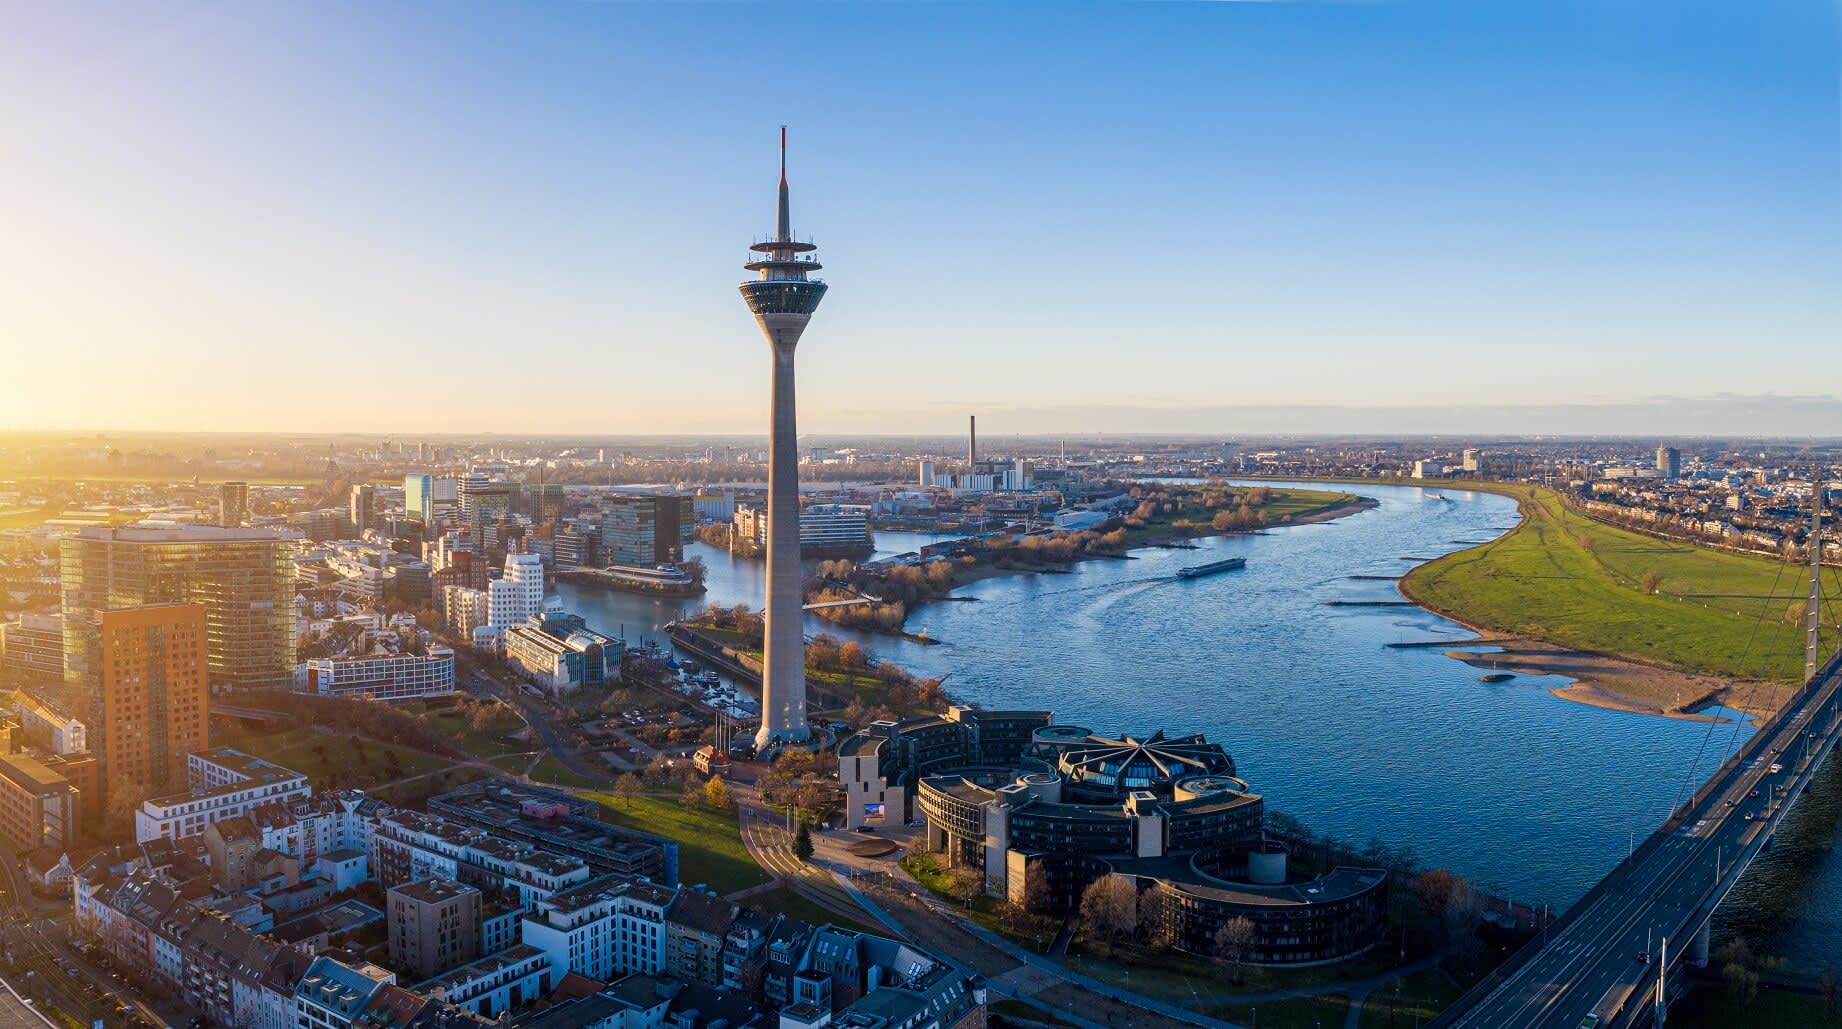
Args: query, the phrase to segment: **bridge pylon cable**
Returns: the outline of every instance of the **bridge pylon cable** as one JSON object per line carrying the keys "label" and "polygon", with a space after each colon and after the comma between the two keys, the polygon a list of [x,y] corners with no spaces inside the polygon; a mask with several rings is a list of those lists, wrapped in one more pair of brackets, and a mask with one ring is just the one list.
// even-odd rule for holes
{"label": "bridge pylon cable", "polygon": [[[1693,796],[1694,782],[1717,722],[1710,719],[1695,757],[1685,771],[1682,785],[1675,796],[1665,819],[1673,818],[1688,798]],[[1785,569],[1785,563],[1780,563],[1772,585],[1762,600],[1759,614],[1749,634],[1748,640],[1736,665],[1743,669],[1747,658],[1751,653],[1767,611],[1777,595],[1777,590]],[[1749,691],[1746,703],[1750,702],[1751,694],[1757,687],[1756,679]]]}

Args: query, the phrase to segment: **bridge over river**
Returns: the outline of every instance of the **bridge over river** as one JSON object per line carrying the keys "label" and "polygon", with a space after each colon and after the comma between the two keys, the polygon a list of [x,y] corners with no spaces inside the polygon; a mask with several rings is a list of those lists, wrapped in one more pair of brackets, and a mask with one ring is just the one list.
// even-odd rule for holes
{"label": "bridge over river", "polygon": [[1622,1027],[1661,1024],[1684,961],[1706,962],[1711,915],[1757,857],[1842,736],[1842,653],[1838,653],[1659,829],[1539,937],[1430,1024],[1442,1027]]}

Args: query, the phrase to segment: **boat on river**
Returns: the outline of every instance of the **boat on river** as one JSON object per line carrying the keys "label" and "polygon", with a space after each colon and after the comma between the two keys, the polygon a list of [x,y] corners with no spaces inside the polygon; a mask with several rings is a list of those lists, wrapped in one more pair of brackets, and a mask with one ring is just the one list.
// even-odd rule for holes
{"label": "boat on river", "polygon": [[1206,564],[1180,569],[1176,574],[1178,578],[1185,579],[1196,578],[1221,572],[1243,568],[1246,562],[1245,558],[1235,557]]}

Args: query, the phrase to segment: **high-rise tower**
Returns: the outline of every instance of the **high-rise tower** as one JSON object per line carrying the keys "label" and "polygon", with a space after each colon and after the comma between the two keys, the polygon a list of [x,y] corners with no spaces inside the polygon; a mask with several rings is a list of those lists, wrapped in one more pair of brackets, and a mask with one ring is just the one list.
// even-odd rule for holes
{"label": "high-rise tower", "polygon": [[786,132],[781,128],[781,175],[778,189],[777,222],[773,238],[750,246],[755,255],[744,266],[759,277],[738,287],[766,336],[772,351],[772,370],[765,635],[762,724],[756,738],[758,748],[777,742],[801,742],[810,735],[806,717],[799,528],[798,465],[794,367],[795,349],[827,286],[821,281],[808,279],[808,273],[820,269],[812,242],[796,242],[791,229],[786,165]]}

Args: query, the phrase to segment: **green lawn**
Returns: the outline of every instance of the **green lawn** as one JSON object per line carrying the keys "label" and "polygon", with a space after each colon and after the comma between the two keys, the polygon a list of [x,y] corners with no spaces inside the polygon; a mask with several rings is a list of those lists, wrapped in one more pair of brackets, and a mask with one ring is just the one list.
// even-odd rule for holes
{"label": "green lawn", "polygon": [[[444,758],[413,749],[318,733],[311,729],[300,728],[277,734],[247,737],[228,744],[247,752],[308,775],[317,788],[344,787],[367,789],[449,767],[453,763]],[[393,752],[398,762],[393,766],[387,757]]]}
{"label": "green lawn", "polygon": [[[1802,601],[1808,574],[1799,566],[1658,539],[1602,524],[1565,508],[1552,492],[1530,487],[1516,490],[1525,520],[1518,528],[1490,544],[1449,555],[1412,570],[1400,584],[1403,592],[1420,604],[1472,625],[1569,646],[1726,676],[1794,681],[1801,677],[1803,629],[1785,619],[1788,605]],[[1834,596],[1842,589],[1842,571],[1826,570],[1825,595]],[[1644,589],[1653,575],[1655,592]]]}
{"label": "green lawn", "polygon": [[627,807],[606,793],[589,793],[602,807],[603,819],[672,839],[680,844],[680,880],[687,884],[703,883],[723,894],[767,882],[771,877],[753,861],[741,840],[737,814],[732,810],[718,812],[701,807],[692,808],[681,805],[677,796],[641,795]]}
{"label": "green lawn", "polygon": [[423,720],[469,754],[479,757],[488,758],[506,754],[528,752],[533,748],[529,743],[511,738],[510,734],[522,728],[524,723],[508,708],[506,715],[483,730],[474,730],[467,716],[453,710],[433,711],[422,715]]}
{"label": "green lawn", "polygon": [[1206,1014],[1243,1025],[1256,1025],[1273,1029],[1340,1029],[1347,1017],[1350,1002],[1345,997],[1335,994],[1291,999],[1250,1006],[1240,1005],[1208,1007]]}
{"label": "green lawn", "polygon": [[413,807],[420,807],[432,796],[453,790],[463,785],[488,777],[488,773],[481,769],[473,767],[451,768],[434,775],[409,781],[393,783],[367,791],[369,795],[394,805]]}
{"label": "green lawn", "polygon": [[1427,970],[1387,983],[1370,993],[1362,1009],[1360,1024],[1363,1029],[1403,1029],[1423,1024],[1458,999],[1459,992],[1438,970]]}
{"label": "green lawn", "polygon": [[1708,986],[1693,991],[1670,1009],[1668,1023],[1671,1029],[1725,1029],[1742,1026],[1752,1029],[1820,1029],[1824,1027],[1842,1027],[1842,1014],[1827,1010],[1821,997],[1762,989],[1749,1005],[1730,998],[1722,987]]}
{"label": "green lawn", "polygon": [[530,775],[532,779],[549,784],[587,789],[604,788],[609,784],[604,780],[593,779],[573,771],[565,766],[553,756],[546,754],[531,770]]}
{"label": "green lawn", "polygon": [[1118,947],[1090,943],[1077,934],[1064,965],[1103,981],[1150,996],[1180,1000],[1201,996],[1312,989],[1383,973],[1393,966],[1393,952],[1381,947],[1341,963],[1301,968],[1267,968],[1245,965],[1239,985],[1231,982],[1231,970],[1199,956],[1178,952],[1156,951],[1137,944],[1125,944]]}

